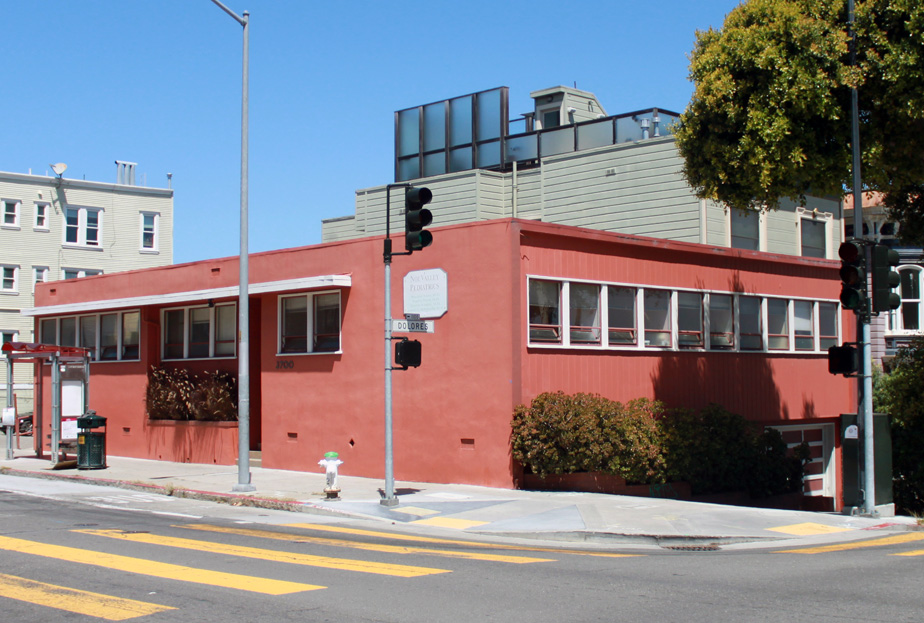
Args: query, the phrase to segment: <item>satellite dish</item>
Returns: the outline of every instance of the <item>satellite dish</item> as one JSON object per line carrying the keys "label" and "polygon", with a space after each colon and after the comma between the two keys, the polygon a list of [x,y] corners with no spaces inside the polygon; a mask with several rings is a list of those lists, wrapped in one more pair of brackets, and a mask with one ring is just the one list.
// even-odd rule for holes
{"label": "satellite dish", "polygon": [[60,177],[66,170],[68,166],[64,163],[58,163],[52,164],[50,166],[54,173]]}

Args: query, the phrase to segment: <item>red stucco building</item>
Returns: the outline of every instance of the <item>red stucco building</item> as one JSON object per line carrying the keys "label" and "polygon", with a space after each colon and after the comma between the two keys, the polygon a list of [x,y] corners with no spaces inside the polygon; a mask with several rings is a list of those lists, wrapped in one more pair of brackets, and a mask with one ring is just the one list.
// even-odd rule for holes
{"label": "red stucco building", "polygon": [[[805,483],[808,493],[840,498],[839,415],[856,409],[850,382],[827,373],[827,346],[852,339],[852,324],[840,308],[836,262],[632,236],[516,219],[502,219],[435,228],[433,246],[392,262],[392,317],[402,318],[406,311],[402,285],[408,272],[439,269],[445,273],[446,312],[433,320],[435,332],[416,334],[424,349],[422,366],[393,374],[395,479],[513,487],[519,471],[509,452],[510,421],[514,407],[545,391],[594,392],[621,401],[650,396],[673,406],[696,408],[714,402],[765,425],[780,427],[791,444],[808,441],[816,458]],[[326,450],[340,452],[343,474],[381,478],[384,472],[384,279],[381,236],[250,255],[251,445],[267,468],[314,471]],[[237,458],[237,422],[152,421],[146,414],[145,390],[151,366],[236,373],[237,258],[221,259],[38,285],[33,315],[42,342],[91,347],[97,355],[91,364],[90,407],[108,419],[108,454],[183,462],[233,464]]]}

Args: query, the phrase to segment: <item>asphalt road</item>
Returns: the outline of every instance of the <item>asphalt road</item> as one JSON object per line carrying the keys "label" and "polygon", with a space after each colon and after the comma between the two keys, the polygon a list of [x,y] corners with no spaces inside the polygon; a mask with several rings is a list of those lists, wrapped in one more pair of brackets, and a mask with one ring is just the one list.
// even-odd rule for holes
{"label": "asphalt road", "polygon": [[0,477],[0,621],[13,623],[116,620],[205,622],[368,621],[408,622],[755,621],[924,621],[924,598],[920,589],[924,552],[924,533],[907,533],[794,552],[771,548],[727,546],[713,552],[618,546],[593,549],[567,545],[472,540],[470,535],[455,538],[451,532],[415,534],[387,523],[344,520],[170,498],[90,486]]}

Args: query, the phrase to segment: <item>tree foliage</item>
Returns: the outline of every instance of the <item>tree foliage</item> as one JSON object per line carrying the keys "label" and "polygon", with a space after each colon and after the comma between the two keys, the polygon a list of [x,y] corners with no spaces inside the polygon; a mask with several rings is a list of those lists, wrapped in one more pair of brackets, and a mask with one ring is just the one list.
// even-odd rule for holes
{"label": "tree foliage", "polygon": [[876,380],[875,409],[891,415],[893,454],[893,490],[895,502],[901,511],[924,514],[924,462],[920,459],[924,445],[924,338],[916,338],[909,347],[900,349],[897,354],[890,373],[880,375]]}
{"label": "tree foliage", "polygon": [[676,132],[678,146],[685,161],[684,174],[698,196],[723,203],[735,209],[776,209],[783,198],[801,202],[806,194],[841,196],[852,184],[851,87],[858,87],[863,182],[866,189],[882,191],[905,236],[924,236],[921,221],[924,211],[924,54],[924,4],[919,0],[856,0],[856,65],[851,65],[846,0],[748,0],[729,13],[721,30],[698,31],[689,74],[696,90]]}

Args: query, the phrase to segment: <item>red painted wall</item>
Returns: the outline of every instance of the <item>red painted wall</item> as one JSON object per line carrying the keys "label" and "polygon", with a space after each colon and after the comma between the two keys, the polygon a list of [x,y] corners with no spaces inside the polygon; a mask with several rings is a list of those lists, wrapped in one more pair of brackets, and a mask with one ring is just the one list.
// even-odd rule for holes
{"label": "red painted wall", "polygon": [[[596,392],[623,401],[643,396],[658,398],[671,405],[697,407],[712,401],[764,423],[837,415],[850,409],[850,383],[827,374],[825,355],[779,355],[719,353],[549,350],[527,347],[527,275],[796,296],[837,298],[837,264],[619,235],[526,221],[496,220],[434,229],[434,246],[410,256],[395,256],[392,266],[392,317],[404,317],[402,279],[408,271],[441,268],[448,274],[449,311],[435,322],[435,334],[416,334],[423,347],[422,367],[393,373],[394,468],[396,480],[513,486],[514,470],[508,449],[512,408],[547,390]],[[343,460],[342,474],[382,478],[384,474],[384,272],[381,237],[251,255],[250,284],[331,274],[351,274],[351,286],[342,290],[342,354],[276,355],[279,293],[251,295],[251,443],[260,445],[264,467],[317,472],[324,452],[337,451]],[[201,423],[190,426],[147,422],[143,402],[147,370],[159,362],[159,306],[143,308],[142,362],[92,363],[91,407],[109,419],[109,454],[232,465],[237,456],[237,426]],[[37,306],[235,286],[237,281],[237,258],[224,259],[38,286]],[[188,363],[191,370],[237,369],[236,359]]]}

